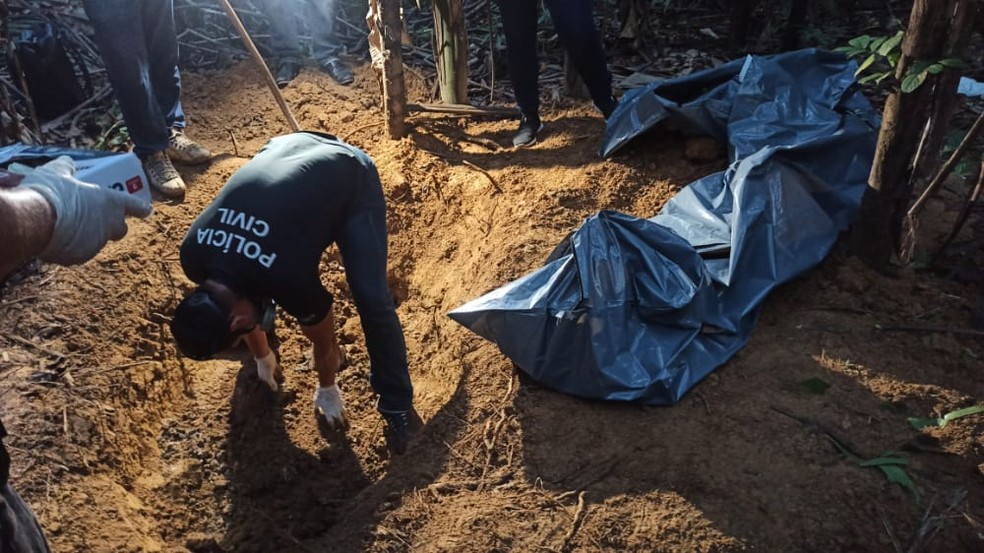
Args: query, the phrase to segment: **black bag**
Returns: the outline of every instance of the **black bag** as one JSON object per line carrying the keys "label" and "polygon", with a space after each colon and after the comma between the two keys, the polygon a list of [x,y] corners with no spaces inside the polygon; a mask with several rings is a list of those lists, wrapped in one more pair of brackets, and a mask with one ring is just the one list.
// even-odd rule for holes
{"label": "black bag", "polygon": [[[23,77],[39,118],[46,121],[56,118],[82,103],[92,92],[91,81],[84,62],[77,48],[66,37],[66,33],[57,25],[48,19],[41,19],[14,39],[12,49],[8,48],[8,68],[16,86],[24,92],[18,70]],[[83,78],[84,86],[79,80],[79,72]]]}
{"label": "black bag", "polygon": [[0,421],[0,476],[2,480],[0,484],[0,553],[50,553],[50,549],[39,523],[27,505],[8,484],[9,458],[1,440],[7,435]]}

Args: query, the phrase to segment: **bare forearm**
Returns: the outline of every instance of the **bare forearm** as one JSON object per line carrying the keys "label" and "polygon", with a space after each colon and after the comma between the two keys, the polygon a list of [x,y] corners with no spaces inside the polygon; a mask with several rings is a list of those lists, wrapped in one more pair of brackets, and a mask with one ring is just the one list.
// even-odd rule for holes
{"label": "bare forearm", "polygon": [[32,189],[0,189],[0,279],[5,277],[22,263],[44,250],[51,240],[56,216],[49,203],[39,194]]}
{"label": "bare forearm", "polygon": [[267,356],[271,352],[266,334],[263,329],[258,326],[244,336],[244,339],[253,356],[257,358],[262,358]]}
{"label": "bare forearm", "polygon": [[321,322],[311,326],[302,326],[302,331],[313,344],[313,359],[314,367],[318,374],[320,387],[328,387],[335,384],[335,377],[341,363],[341,352],[336,335],[333,315],[330,310],[328,314]]}

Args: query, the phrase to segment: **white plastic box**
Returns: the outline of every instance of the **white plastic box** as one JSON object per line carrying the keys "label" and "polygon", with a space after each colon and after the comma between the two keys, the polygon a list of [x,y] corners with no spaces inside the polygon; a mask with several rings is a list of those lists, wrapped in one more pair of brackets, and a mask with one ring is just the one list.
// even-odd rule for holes
{"label": "white plastic box", "polygon": [[75,177],[81,181],[135,195],[149,202],[151,201],[151,195],[147,179],[139,159],[134,153],[122,153],[90,159],[75,160],[76,172]]}

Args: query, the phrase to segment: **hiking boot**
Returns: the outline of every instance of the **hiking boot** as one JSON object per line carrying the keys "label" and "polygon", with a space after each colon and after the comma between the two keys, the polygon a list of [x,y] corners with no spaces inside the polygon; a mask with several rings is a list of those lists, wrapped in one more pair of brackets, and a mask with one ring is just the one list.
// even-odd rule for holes
{"label": "hiking boot", "polygon": [[142,165],[152,189],[156,190],[166,197],[171,198],[181,197],[186,189],[185,184],[165,152],[157,152],[142,158]]}
{"label": "hiking boot", "polygon": [[209,160],[212,155],[209,150],[186,136],[180,129],[171,129],[167,151],[168,156],[179,162],[189,164],[200,164]]}
{"label": "hiking boot", "polygon": [[538,134],[543,130],[543,126],[538,116],[529,117],[523,116],[520,123],[519,129],[513,139],[513,143],[514,147],[523,147],[532,145],[536,143]]}
{"label": "hiking boot", "polygon": [[332,58],[320,63],[321,68],[333,79],[341,85],[349,85],[355,80],[352,71],[337,58]]}
{"label": "hiking boot", "polygon": [[285,60],[280,62],[278,68],[276,76],[276,83],[279,88],[285,88],[293,79],[297,77],[301,68],[301,64],[292,60]]}
{"label": "hiking boot", "polygon": [[406,450],[409,444],[423,425],[422,421],[414,409],[403,412],[380,412],[387,424],[384,434],[388,445],[395,454],[402,455]]}

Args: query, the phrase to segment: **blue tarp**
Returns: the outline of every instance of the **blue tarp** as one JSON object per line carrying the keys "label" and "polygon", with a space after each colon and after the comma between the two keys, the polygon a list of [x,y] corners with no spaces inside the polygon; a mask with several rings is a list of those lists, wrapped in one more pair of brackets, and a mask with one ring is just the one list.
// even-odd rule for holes
{"label": "blue tarp", "polygon": [[830,51],[804,50],[767,57],[748,57],[688,77],[657,83],[626,93],[609,121],[601,153],[605,157],[664,120],[689,134],[710,136],[729,144],[730,168],[690,183],[652,219],[641,219],[613,212],[602,212],[584,221],[542,268],[450,312],[451,318],[495,343],[520,369],[545,386],[580,397],[671,405],[747,343],[762,301],[771,290],[819,263],[858,211],[877,140],[878,116],[854,85],[855,64]]}
{"label": "blue tarp", "polygon": [[0,167],[6,167],[10,164],[16,162],[34,167],[43,164],[60,156],[68,156],[77,161],[93,159],[113,155],[113,152],[81,149],[64,148],[55,146],[43,146],[18,143],[0,148]]}

